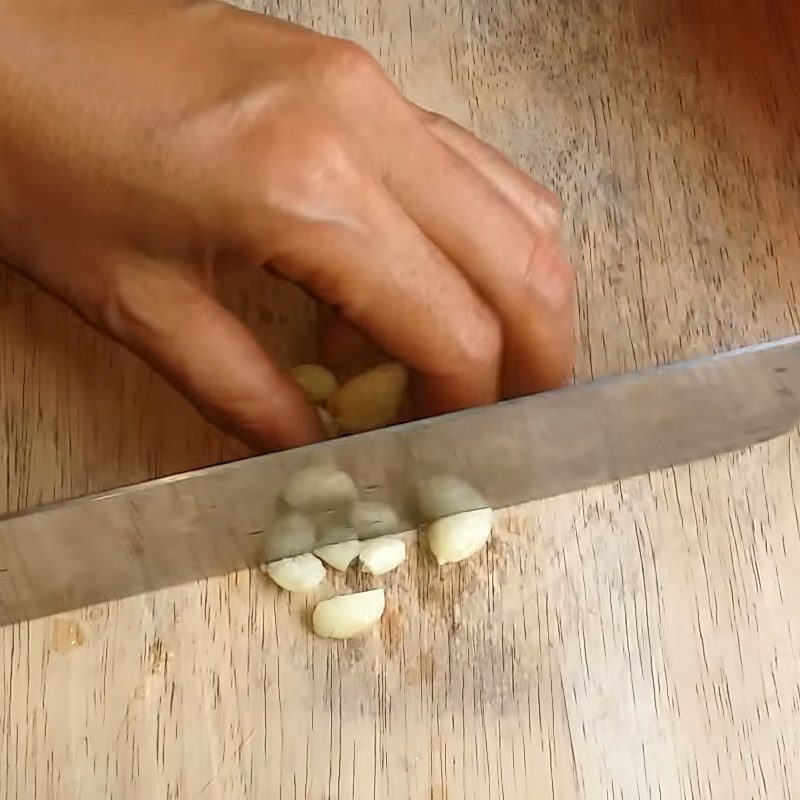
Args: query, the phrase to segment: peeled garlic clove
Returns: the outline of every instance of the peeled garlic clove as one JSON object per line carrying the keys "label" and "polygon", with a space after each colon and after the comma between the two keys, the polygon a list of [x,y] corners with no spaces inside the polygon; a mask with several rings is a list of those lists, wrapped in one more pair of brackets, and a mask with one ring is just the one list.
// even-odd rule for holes
{"label": "peeled garlic clove", "polygon": [[397,515],[393,508],[386,503],[375,501],[359,501],[353,504],[350,516],[350,522],[360,538],[366,539],[398,532],[399,522]]}
{"label": "peeled garlic clove", "polygon": [[478,510],[461,513],[438,520],[427,526],[428,546],[440,565],[462,561],[477,553],[487,542],[491,533],[493,513],[490,507]]}
{"label": "peeled garlic clove", "polygon": [[335,392],[328,402],[328,409],[339,427],[346,433],[351,433],[373,429],[389,424],[395,420],[401,405],[408,381],[408,371],[399,363],[386,363],[360,374],[348,381]]}
{"label": "peeled garlic clove", "polygon": [[308,553],[316,546],[316,536],[314,524],[304,515],[295,511],[290,511],[277,520],[272,530],[265,538],[265,560],[271,561],[291,553],[297,554]]}
{"label": "peeled garlic clove", "polygon": [[452,475],[442,474],[431,477],[418,485],[418,500],[420,513],[424,520],[433,521],[458,513],[480,509],[487,506],[486,501],[478,491],[462,479]]}
{"label": "peeled garlic clove", "polygon": [[321,365],[315,364],[301,364],[290,370],[290,374],[304,391],[309,402],[316,404],[324,403],[338,390],[338,381],[331,371]]}
{"label": "peeled garlic clove", "polygon": [[265,572],[275,583],[285,590],[291,592],[310,592],[318,586],[325,580],[326,573],[323,563],[314,555],[309,553],[269,563],[265,567]]}
{"label": "peeled garlic clove", "polygon": [[338,596],[318,604],[313,613],[312,623],[314,632],[319,636],[327,638],[346,639],[363,633],[380,620],[385,608],[385,594],[382,588],[354,594]]}
{"label": "peeled garlic clove", "polygon": [[359,556],[361,548],[361,544],[358,540],[353,540],[323,546],[314,550],[314,554],[336,570],[342,571],[346,571],[352,562]]}
{"label": "peeled garlic clove", "polygon": [[308,512],[329,510],[348,505],[357,498],[357,491],[354,483],[348,474],[330,465],[308,467],[295,474],[290,480],[283,493],[284,500],[292,507]]}
{"label": "peeled garlic clove", "polygon": [[405,542],[400,536],[385,536],[362,543],[360,557],[362,571],[376,575],[384,574],[398,567],[406,558],[406,547]]}

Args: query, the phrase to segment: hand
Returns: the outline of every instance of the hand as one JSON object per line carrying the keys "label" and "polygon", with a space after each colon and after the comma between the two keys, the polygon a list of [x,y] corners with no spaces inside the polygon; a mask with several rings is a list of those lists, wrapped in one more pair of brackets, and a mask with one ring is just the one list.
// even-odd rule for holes
{"label": "hand", "polygon": [[352,44],[219,4],[178,0],[0,0],[0,257],[70,304],[88,321],[134,350],[186,394],[210,420],[259,448],[293,446],[317,439],[319,422],[292,381],[279,370],[251,333],[214,298],[215,275],[235,266],[264,267],[308,291],[414,371],[419,413],[437,413],[558,386],[572,373],[574,274],[560,246],[560,210],[555,198],[466,131],[405,101],[369,54]]}

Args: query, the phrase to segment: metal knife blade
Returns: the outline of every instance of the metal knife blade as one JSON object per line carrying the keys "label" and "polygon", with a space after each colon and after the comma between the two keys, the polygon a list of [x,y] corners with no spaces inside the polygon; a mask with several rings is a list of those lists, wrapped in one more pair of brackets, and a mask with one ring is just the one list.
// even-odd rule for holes
{"label": "metal knife blade", "polygon": [[286,510],[281,494],[291,476],[312,464],[332,464],[352,475],[362,498],[391,504],[398,514],[400,530],[420,523],[416,494],[420,482],[439,474],[455,475],[479,490],[489,505],[497,508],[554,495],[731,450],[769,439],[792,428],[800,416],[800,336],[641,372],[620,375],[553,392],[188,473],[0,518],[0,625],[224,573],[311,548],[309,538],[271,535],[277,518]]}

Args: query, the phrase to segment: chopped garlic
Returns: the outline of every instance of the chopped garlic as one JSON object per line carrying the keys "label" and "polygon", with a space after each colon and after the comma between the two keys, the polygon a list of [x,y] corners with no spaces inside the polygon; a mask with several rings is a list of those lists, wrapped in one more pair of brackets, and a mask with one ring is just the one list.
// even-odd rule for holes
{"label": "chopped garlic", "polygon": [[361,548],[361,543],[356,540],[351,540],[322,546],[314,550],[314,554],[336,570],[342,571],[346,571],[352,562],[359,556]]}
{"label": "chopped garlic", "polygon": [[421,482],[418,487],[418,497],[419,509],[423,519],[427,521],[434,521],[458,513],[480,509],[486,507],[487,503],[480,493],[468,483],[453,475],[439,474]]}
{"label": "chopped garlic", "polygon": [[265,566],[265,572],[273,581],[286,591],[293,592],[310,592],[324,581],[326,575],[324,565],[315,555],[309,553],[270,563]]}
{"label": "chopped garlic", "polygon": [[313,613],[313,629],[316,634],[322,637],[340,639],[346,639],[363,633],[380,620],[385,608],[385,594],[383,588],[354,594],[338,596],[318,604]]}
{"label": "chopped garlic", "polygon": [[408,380],[407,370],[399,363],[385,363],[358,375],[341,386],[328,401],[328,409],[339,427],[346,433],[353,433],[381,427],[395,421],[402,403]]}
{"label": "chopped garlic", "polygon": [[362,543],[360,557],[362,571],[376,575],[384,574],[396,568],[406,560],[406,547],[405,542],[400,536],[384,536]]}
{"label": "chopped garlic", "polygon": [[308,467],[295,474],[290,480],[283,493],[283,497],[290,506],[308,512],[330,510],[346,506],[357,499],[357,491],[355,485],[348,474],[331,465]]}
{"label": "chopped garlic", "polygon": [[338,390],[338,381],[331,371],[323,366],[316,364],[301,364],[290,370],[290,374],[304,391],[309,402],[316,404],[324,403]]}
{"label": "chopped garlic", "polygon": [[351,525],[356,531],[359,537],[366,539],[398,532],[399,522],[396,512],[390,505],[377,501],[359,501],[353,504],[350,516]]}
{"label": "chopped garlic", "polygon": [[487,542],[491,533],[493,511],[489,508],[461,513],[440,519],[428,525],[427,530],[428,546],[440,565],[462,561],[478,552]]}

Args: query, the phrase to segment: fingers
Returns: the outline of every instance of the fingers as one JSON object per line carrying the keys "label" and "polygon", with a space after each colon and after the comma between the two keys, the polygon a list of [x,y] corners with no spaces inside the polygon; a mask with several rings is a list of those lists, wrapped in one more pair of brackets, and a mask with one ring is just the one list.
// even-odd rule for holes
{"label": "fingers", "polygon": [[434,136],[454,151],[477,171],[486,180],[536,229],[560,232],[563,222],[559,199],[554,194],[539,184],[510,162],[505,156],[447,117],[421,109],[420,116],[423,123]]}
{"label": "fingers", "polygon": [[174,271],[140,263],[122,266],[118,271],[116,297],[109,326],[118,338],[141,356],[180,390],[209,421],[260,451],[305,445],[323,438],[316,414],[295,382],[278,369],[249,331],[208,293]]}
{"label": "fingers", "polygon": [[436,122],[430,126],[430,118],[415,141],[409,141],[397,166],[388,176],[389,184],[410,216],[465,274],[502,320],[504,337],[503,390],[508,395],[524,394],[560,386],[570,377],[574,354],[573,321],[574,272],[562,252],[554,202],[490,149],[451,124]]}
{"label": "fingers", "polygon": [[364,371],[387,359],[386,355],[375,344],[356,327],[338,314],[328,314],[321,324],[319,334],[319,351],[321,363],[338,374],[340,377],[347,378]]}
{"label": "fingers", "polygon": [[294,232],[283,229],[288,242],[271,266],[283,276],[306,287],[372,339],[384,351],[417,371],[422,413],[437,413],[493,402],[498,397],[501,348],[501,337],[497,320],[464,277],[421,232],[380,184],[365,179],[356,191],[349,193],[343,207],[324,215],[328,221],[303,221]]}

